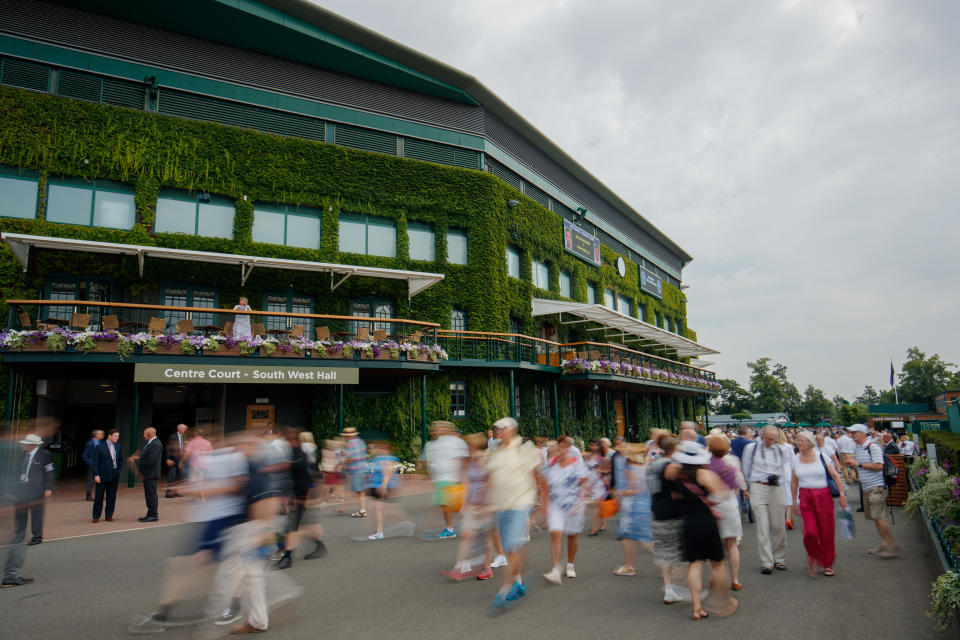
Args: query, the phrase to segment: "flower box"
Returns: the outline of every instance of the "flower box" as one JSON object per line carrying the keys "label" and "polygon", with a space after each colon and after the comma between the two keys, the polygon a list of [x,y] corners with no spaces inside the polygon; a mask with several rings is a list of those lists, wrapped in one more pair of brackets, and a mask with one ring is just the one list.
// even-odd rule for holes
{"label": "flower box", "polygon": [[45,342],[34,344],[27,343],[25,342],[22,347],[21,351],[51,351]]}
{"label": "flower box", "polygon": [[387,350],[383,350],[377,355],[370,355],[368,356],[365,352],[361,351],[361,359],[384,360],[391,360],[391,353]]}
{"label": "flower box", "polygon": [[[180,348],[179,344],[166,345],[162,344],[158,346],[156,352],[153,352],[157,355],[187,355]],[[144,350],[144,354],[150,354],[150,351]]]}
{"label": "flower box", "polygon": [[324,359],[346,359],[342,351],[337,351],[335,352],[328,349],[324,355],[320,356],[318,352],[314,352],[314,357],[321,357]]}
{"label": "flower box", "polygon": [[268,355],[261,351],[261,356],[273,358],[306,358],[308,352],[298,353],[294,349],[286,350],[282,350],[278,348]]}
{"label": "flower box", "polygon": [[118,349],[118,340],[110,340],[108,341],[100,341],[96,342],[96,352],[111,353],[116,353]]}

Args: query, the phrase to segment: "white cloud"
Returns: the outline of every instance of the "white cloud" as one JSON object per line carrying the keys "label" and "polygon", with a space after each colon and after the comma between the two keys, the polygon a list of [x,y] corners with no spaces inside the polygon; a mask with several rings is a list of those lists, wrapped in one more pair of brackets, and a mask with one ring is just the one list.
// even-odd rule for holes
{"label": "white cloud", "polygon": [[960,163],[960,46],[952,30],[960,15],[957,3],[719,1],[704,3],[606,1],[449,3],[439,0],[354,2],[335,0],[322,5],[477,77],[695,257],[685,273],[690,321],[704,343],[722,350],[715,368],[721,376],[747,380],[744,362],[766,355],[787,365],[800,389],[812,382],[830,394],[853,395],[865,385],[884,386],[891,356],[899,363],[912,344],[960,363],[956,328],[960,305],[957,295],[956,168]]}

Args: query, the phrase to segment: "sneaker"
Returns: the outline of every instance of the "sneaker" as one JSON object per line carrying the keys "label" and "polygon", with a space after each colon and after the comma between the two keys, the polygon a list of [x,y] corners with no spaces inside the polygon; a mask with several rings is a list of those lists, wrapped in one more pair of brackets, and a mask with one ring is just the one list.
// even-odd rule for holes
{"label": "sneaker", "polygon": [[323,541],[317,541],[315,550],[304,556],[304,560],[309,560],[327,557],[328,553],[327,549]]}
{"label": "sneaker", "polygon": [[448,527],[443,530],[437,537],[439,539],[447,539],[456,538],[456,533],[454,529]]}
{"label": "sneaker", "polygon": [[292,565],[292,557],[290,553],[285,553],[272,567],[273,570],[282,570],[290,568]]}
{"label": "sneaker", "polygon": [[384,536],[382,531],[377,531],[367,537],[370,540],[383,540]]}
{"label": "sneaker", "polygon": [[159,613],[154,613],[144,617],[131,625],[128,629],[131,633],[141,635],[159,633],[163,633],[168,628],[164,620],[158,618]]}
{"label": "sneaker", "polygon": [[520,582],[514,582],[514,583],[506,597],[506,601],[514,601],[524,596],[525,594],[525,586]]}
{"label": "sneaker", "polygon": [[562,579],[558,569],[554,569],[542,575],[550,583],[558,585],[562,584]]}
{"label": "sneaker", "polygon": [[239,609],[226,608],[223,612],[221,616],[215,620],[215,624],[221,626],[230,625],[239,621],[242,619]]}
{"label": "sneaker", "polygon": [[476,579],[479,580],[487,580],[492,578],[494,574],[491,568],[484,568],[477,574]]}
{"label": "sneaker", "polygon": [[490,568],[498,568],[503,567],[508,565],[508,559],[503,555],[497,555],[491,563]]}
{"label": "sneaker", "polygon": [[497,613],[501,613],[506,610],[507,604],[506,598],[502,594],[498,593],[494,598],[491,603],[489,608],[489,612],[493,614]]}
{"label": "sneaker", "polygon": [[886,547],[882,544],[867,550],[868,554],[874,555],[882,553],[886,550]]}
{"label": "sneaker", "polygon": [[672,589],[668,589],[670,590],[665,591],[663,599],[664,604],[672,604],[682,602],[683,598]]}
{"label": "sneaker", "polygon": [[469,569],[453,568],[455,569],[441,571],[441,574],[450,579],[456,582],[472,577],[478,573],[474,570]]}
{"label": "sneaker", "polygon": [[568,564],[566,568],[566,577],[571,579],[576,578],[576,573],[573,565],[572,564]]}

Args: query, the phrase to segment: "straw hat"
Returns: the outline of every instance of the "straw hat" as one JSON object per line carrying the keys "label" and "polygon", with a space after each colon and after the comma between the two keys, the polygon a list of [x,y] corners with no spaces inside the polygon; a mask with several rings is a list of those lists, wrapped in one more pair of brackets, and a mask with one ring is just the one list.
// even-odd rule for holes
{"label": "straw hat", "polygon": [[39,436],[35,434],[27,434],[23,439],[19,441],[19,444],[30,445],[43,445],[43,439]]}
{"label": "straw hat", "polygon": [[683,441],[678,444],[677,450],[672,456],[672,460],[681,464],[694,465],[700,465],[709,464],[712,455],[701,445],[693,441]]}
{"label": "straw hat", "polygon": [[644,464],[646,457],[646,447],[641,444],[629,444],[625,456],[630,461],[639,464]]}
{"label": "straw hat", "polygon": [[358,436],[357,430],[352,427],[347,427],[338,435],[349,438],[356,437]]}

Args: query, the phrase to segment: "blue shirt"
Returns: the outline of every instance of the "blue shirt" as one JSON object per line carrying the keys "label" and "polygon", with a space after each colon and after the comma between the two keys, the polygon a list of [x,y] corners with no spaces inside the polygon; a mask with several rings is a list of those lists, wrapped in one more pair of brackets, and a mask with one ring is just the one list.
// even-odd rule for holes
{"label": "blue shirt", "polygon": [[[390,455],[377,455],[370,462],[370,469],[366,483],[367,488],[377,488],[381,486],[383,482],[383,473],[381,465],[385,463],[396,465],[400,461],[397,457]],[[388,488],[393,488],[399,480],[394,472],[388,482]]]}
{"label": "blue shirt", "polygon": [[730,445],[731,453],[742,459],[743,451],[746,445],[752,442],[747,438],[743,436],[739,436],[733,440]]}

